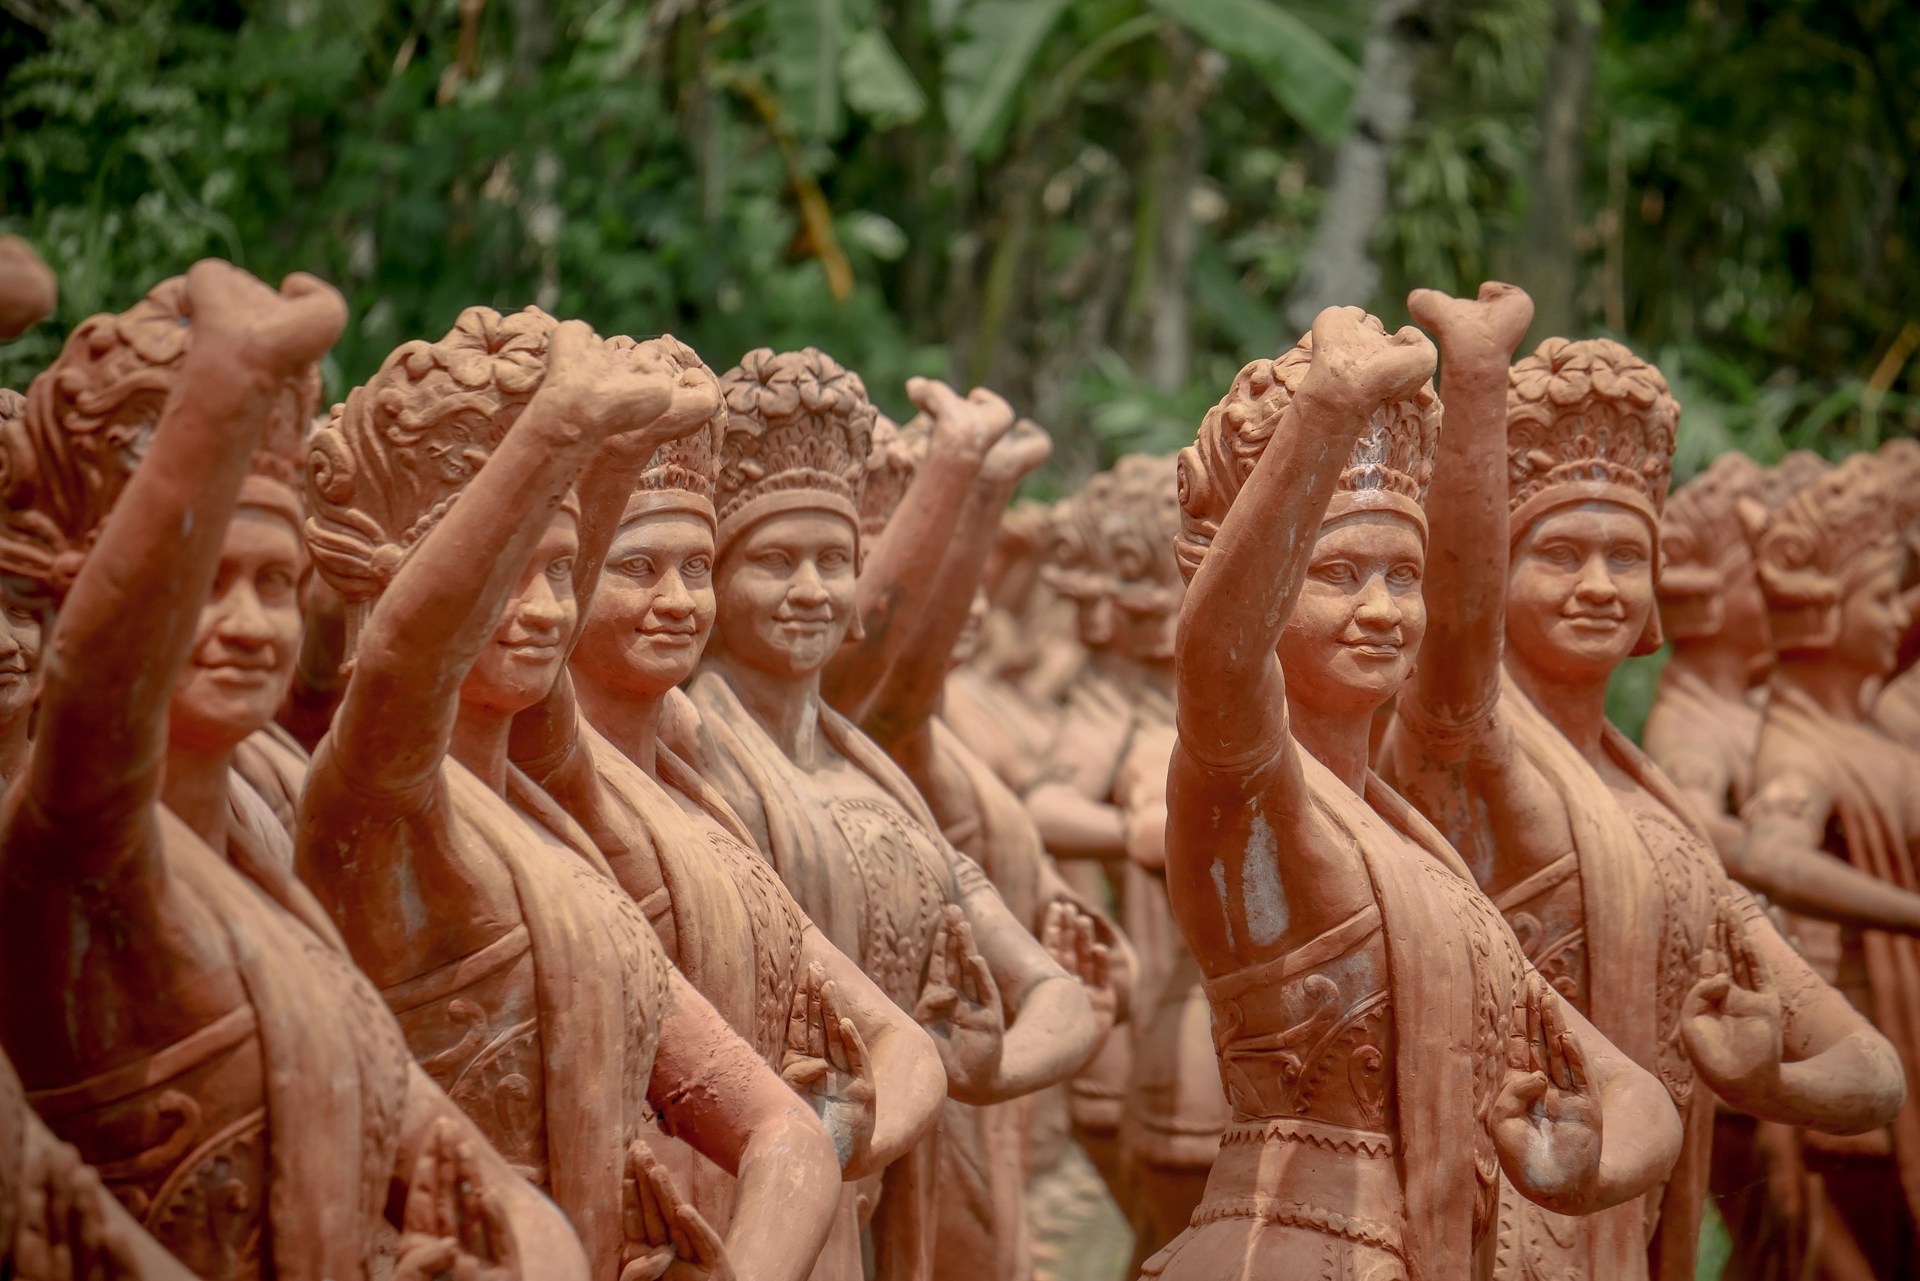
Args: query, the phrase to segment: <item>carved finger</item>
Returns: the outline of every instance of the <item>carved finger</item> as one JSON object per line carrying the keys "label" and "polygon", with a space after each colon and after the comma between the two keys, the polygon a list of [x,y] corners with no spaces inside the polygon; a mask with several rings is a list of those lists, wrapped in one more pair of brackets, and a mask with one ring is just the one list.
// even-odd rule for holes
{"label": "carved finger", "polygon": [[1093,980],[1090,986],[1101,991],[1110,991],[1112,987],[1111,958],[1111,951],[1108,946],[1102,943],[1095,943],[1092,950]]}
{"label": "carved finger", "polygon": [[1047,953],[1066,968],[1067,962],[1064,933],[1066,914],[1070,909],[1064,901],[1057,900],[1049,904],[1043,919],[1041,940]]}
{"label": "carved finger", "polygon": [[521,1275],[516,1237],[500,1190],[488,1186],[481,1196],[480,1211],[486,1246],[485,1257],[513,1276]]}
{"label": "carved finger", "polygon": [[834,993],[830,982],[822,991],[822,1024],[823,1056],[828,1063],[842,1072],[849,1071],[843,1028],[847,1022],[838,1015],[833,999]]}
{"label": "carved finger", "polygon": [[1529,1070],[1544,1074],[1548,1068],[1539,989],[1531,986],[1527,1006],[1527,1037],[1529,1058],[1528,1063]]}
{"label": "carved finger", "polygon": [[623,1235],[629,1243],[644,1243],[648,1241],[644,1216],[641,1185],[643,1181],[638,1160],[639,1143],[634,1143],[628,1149],[623,1180],[622,1209]]}
{"label": "carved finger", "polygon": [[434,1189],[434,1210],[436,1218],[436,1235],[460,1240],[461,1226],[458,1199],[458,1177],[455,1129],[453,1123],[445,1117],[436,1122],[432,1137],[435,1158]]}
{"label": "carved finger", "polygon": [[824,1026],[825,1020],[822,1008],[821,987],[810,981],[808,985],[807,1012],[807,1037],[808,1053],[814,1058],[829,1059]]}
{"label": "carved finger", "polygon": [[1530,1070],[1531,1058],[1528,1043],[1528,1000],[1523,998],[1512,1006],[1506,1041],[1506,1060],[1510,1071],[1523,1072]]}
{"label": "carved finger", "polygon": [[463,1249],[478,1259],[492,1261],[484,1198],[484,1186],[476,1169],[477,1162],[471,1143],[463,1139],[457,1144],[455,1156],[457,1202],[459,1209],[459,1239]]}
{"label": "carved finger", "polygon": [[1574,1087],[1573,1077],[1566,1061],[1568,1037],[1564,1020],[1556,1003],[1541,1001],[1542,1020],[1549,1078],[1557,1089],[1570,1092]]}
{"label": "carved finger", "polygon": [[1585,1050],[1580,1041],[1570,1033],[1563,1031],[1561,1035],[1561,1057],[1573,1092],[1583,1097],[1593,1098],[1590,1074]]}
{"label": "carved finger", "polygon": [[787,1034],[787,1049],[796,1054],[805,1055],[808,1049],[807,1030],[808,993],[803,985],[795,988],[790,1005]]}
{"label": "carved finger", "polygon": [[433,1143],[434,1127],[430,1127],[417,1152],[406,1193],[402,1223],[405,1232],[429,1236],[439,1236],[435,1202],[434,1184],[437,1165]]}
{"label": "carved finger", "polygon": [[976,954],[970,958],[966,968],[967,982],[967,998],[970,1003],[992,1013],[996,1018],[1001,1015],[997,986],[988,964],[984,958]]}
{"label": "carved finger", "polygon": [[873,1080],[869,1052],[855,1023],[850,1018],[842,1018],[839,1022],[839,1032],[844,1058],[844,1071],[855,1078],[868,1081]]}
{"label": "carved finger", "polygon": [[928,957],[926,975],[922,988],[930,990],[942,988],[950,984],[948,957],[953,927],[952,914],[944,915],[937,929]]}

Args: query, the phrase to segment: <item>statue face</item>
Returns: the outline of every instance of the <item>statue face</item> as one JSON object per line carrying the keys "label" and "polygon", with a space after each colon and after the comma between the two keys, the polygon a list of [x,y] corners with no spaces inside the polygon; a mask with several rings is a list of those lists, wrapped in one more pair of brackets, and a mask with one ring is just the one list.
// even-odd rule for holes
{"label": "statue face", "polygon": [[1646,629],[1654,606],[1652,533],[1638,514],[1615,503],[1594,502],[1553,511],[1534,522],[1518,541],[1510,564],[1505,626],[1508,649],[1531,668],[1570,681],[1604,680],[1630,654]]}
{"label": "statue face", "polygon": [[643,516],[624,526],[614,540],[604,566],[571,665],[606,688],[628,690],[638,697],[659,697],[688,678],[708,641],[716,615],[713,532],[706,520],[687,512],[660,512]]}
{"label": "statue face", "polygon": [[1842,607],[1840,625],[1832,653],[1833,660],[1869,677],[1881,677],[1892,671],[1897,660],[1899,643],[1911,619],[1899,593],[1898,557],[1883,553],[1855,574]]}
{"label": "statue face", "polygon": [[44,634],[51,612],[47,602],[22,581],[0,581],[0,722],[12,722],[28,713],[36,697]]}
{"label": "statue face", "polygon": [[514,596],[503,612],[492,638],[474,663],[461,687],[461,702],[503,715],[513,715],[541,701],[553,687],[578,620],[572,575],[579,548],[576,517],[569,511],[557,511],[523,570]]}
{"label": "statue face", "polygon": [[733,542],[719,564],[717,582],[718,609],[717,642],[730,656],[752,668],[789,679],[818,674],[838,650],[850,629],[856,606],[855,530],[845,518],[829,512],[799,511],[772,516],[750,527]]}
{"label": "statue face", "polygon": [[1321,531],[1301,592],[1277,649],[1286,677],[1290,703],[1333,715],[1371,714],[1400,688],[1411,670],[1425,632],[1426,617],[1422,587],[1425,548],[1418,531],[1407,519],[1373,512],[1330,524]]}
{"label": "statue face", "polygon": [[176,744],[207,749],[228,749],[270,722],[287,693],[298,654],[302,631],[301,584],[306,568],[304,547],[298,533],[286,519],[263,509],[242,506],[229,525],[212,589],[201,609],[197,634],[189,662],[176,679],[170,706],[169,735]]}

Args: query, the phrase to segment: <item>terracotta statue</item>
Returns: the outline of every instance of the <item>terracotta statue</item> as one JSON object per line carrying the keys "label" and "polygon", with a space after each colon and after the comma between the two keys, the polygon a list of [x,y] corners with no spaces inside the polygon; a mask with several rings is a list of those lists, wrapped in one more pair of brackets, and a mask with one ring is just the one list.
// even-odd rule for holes
{"label": "terracotta statue", "polygon": [[1904,1086],[1886,1043],[1783,942],[1750,896],[1730,882],[1683,794],[1605,719],[1607,681],[1623,659],[1659,645],[1654,568],[1678,410],[1660,373],[1615,342],[1550,340],[1509,370],[1510,354],[1532,318],[1531,301],[1511,285],[1487,284],[1473,301],[1417,290],[1408,302],[1416,318],[1439,335],[1448,421],[1431,485],[1430,630],[1388,739],[1389,762],[1406,795],[1453,842],[1546,979],[1633,1061],[1658,1075],[1686,1123],[1686,1149],[1669,1182],[1645,1200],[1575,1223],[1510,1193],[1503,1195],[1499,1276],[1691,1277],[1706,1183],[1714,1095],[1758,1117],[1838,1131],[1871,1130],[1895,1111]]}
{"label": "terracotta statue", "polygon": [[1002,518],[983,580],[977,620],[971,617],[956,650],[944,693],[942,717],[953,731],[1020,796],[1036,783],[1056,730],[1063,652],[1079,650],[1060,612],[1068,607],[1040,582],[1041,560],[1050,541],[1051,519],[1046,505],[1025,500],[1014,505]]}
{"label": "terracotta statue", "polygon": [[[1888,472],[1871,456],[1857,455],[1804,488],[1766,521],[1753,542],[1777,657],[1754,767],[1754,795],[1743,812],[1748,828],[1742,857],[1751,862],[1786,861],[1809,849],[1824,850],[1823,861],[1872,877],[1892,902],[1920,890],[1914,850],[1920,841],[1920,757],[1882,736],[1865,716],[1862,696],[1891,669],[1909,618],[1898,588],[1904,554],[1896,534]],[[1910,1097],[1886,1132],[1847,1142],[1807,1133],[1802,1146],[1807,1170],[1820,1176],[1826,1192],[1810,1210],[1820,1221],[1822,1265],[1844,1256],[1857,1266],[1842,1276],[1896,1275],[1920,1247],[1920,1110]],[[1920,941],[1855,925],[1842,928],[1827,950],[1834,980],[1895,1044],[1911,1080],[1920,1055]]]}
{"label": "terracotta statue", "polygon": [[[0,788],[19,775],[27,762],[45,632],[51,620],[51,601],[32,579],[12,574],[0,574]],[[15,391],[0,388],[0,435],[12,433],[25,412],[26,398]]]}
{"label": "terracotta statue", "polygon": [[[667,960],[652,929],[585,832],[507,760],[512,718],[548,696],[577,626],[573,581],[581,508],[571,486],[598,458],[625,450],[640,455],[695,429],[715,411],[713,377],[666,346],[608,347],[581,322],[556,323],[535,308],[508,316],[478,306],[465,310],[444,340],[403,344],[315,436],[308,467],[310,543],[318,569],[345,600],[351,679],[331,728],[316,750],[300,810],[298,865],[401,1024],[413,1054],[514,1165],[552,1194],[579,1233],[597,1281],[650,1277],[669,1266],[756,1278],[804,1278],[826,1234],[839,1180],[838,1162],[818,1120]],[[669,1180],[648,1144],[659,1122],[739,1178],[725,1246]]]}
{"label": "terracotta statue", "polygon": [[1892,511],[1905,554],[1901,583],[1903,600],[1911,621],[1902,641],[1894,672],[1889,673],[1882,688],[1872,697],[1872,715],[1875,723],[1893,739],[1920,751],[1920,442],[1910,438],[1897,438],[1884,444],[1876,455],[1893,496]]}
{"label": "terracotta statue", "polygon": [[[1158,903],[1162,892],[1142,863],[1129,858],[1131,838],[1162,826],[1158,812],[1130,805],[1118,789],[1131,758],[1137,777],[1165,776],[1165,756],[1153,756],[1153,743],[1165,751],[1172,722],[1173,629],[1184,585],[1168,549],[1177,521],[1170,460],[1131,454],[1089,480],[1081,492],[1055,504],[1049,562],[1042,571],[1046,583],[1074,606],[1075,627],[1087,660],[1066,693],[1044,770],[1025,796],[1030,814],[1068,881],[1087,902],[1113,901],[1142,958],[1138,990],[1142,1014],[1157,1007],[1161,975],[1170,961],[1171,930]],[[1136,1017],[1131,1038],[1110,1038],[1094,1061],[1071,1084],[1071,1106],[1075,1135],[1119,1204],[1132,1206],[1136,1191],[1125,1153],[1122,1133],[1133,1072],[1133,1043],[1148,1032],[1145,1020]],[[1129,892],[1138,879],[1148,900],[1137,904]]]}
{"label": "terracotta statue", "polygon": [[[714,582],[715,488],[725,412],[716,399],[714,413],[697,432],[652,454],[604,455],[582,484],[581,550],[573,574],[584,620],[570,665],[545,701],[516,720],[511,753],[590,833],[622,886],[645,911],[671,960],[773,1070],[787,1076],[825,1122],[848,1180],[878,1172],[920,1140],[936,1121],[947,1082],[931,1040],[807,919],[719,793],[659,739],[669,700],[685,704],[676,687],[691,674],[712,631],[716,610]],[[731,1225],[735,1182],[713,1163],[673,1144],[690,1179],[693,1205],[717,1231]],[[811,1274],[819,1281],[859,1281],[861,1270],[859,1224],[850,1185],[830,1239]],[[676,347],[673,358],[686,368],[704,368],[692,351]]]}
{"label": "terracotta statue", "polygon": [[1695,809],[1734,878],[1788,908],[1814,917],[1911,933],[1920,928],[1920,895],[1903,892],[1864,872],[1816,853],[1812,846],[1790,853],[1771,847],[1746,847],[1739,812],[1752,794],[1753,755],[1758,743],[1763,701],[1752,697],[1754,681],[1763,682],[1774,661],[1766,610],[1750,542],[1766,519],[1765,473],[1742,454],[1728,454],[1672,497],[1662,514],[1661,547],[1664,558],[1658,585],[1661,622],[1673,649],[1643,733],[1643,747]]}
{"label": "terracotta statue", "polygon": [[[1101,1025],[1080,983],[1061,969],[1010,911],[976,864],[950,848],[917,790],[877,745],[821,701],[821,672],[860,623],[856,604],[860,501],[876,413],[858,377],[815,349],[779,354],[760,348],[721,379],[731,416],[723,445],[717,503],[716,626],[690,693],[699,713],[700,767],[720,788],[803,909],[829,939],[933,1035],[947,1070],[950,1097],[976,1104],[1016,1097],[1057,1081],[1080,1066],[1094,1047]],[[935,1189],[931,1143],[889,1168],[875,1231],[876,1268],[885,1279],[928,1275]]]}
{"label": "terracotta statue", "polygon": [[0,968],[0,1035],[48,1127],[72,1144],[151,1235],[200,1278],[370,1278],[376,1269],[451,1263],[443,1238],[404,1237],[398,1265],[390,1254],[421,1154],[451,1145],[466,1154],[453,1237],[486,1278],[519,1276],[516,1257],[539,1257],[555,1276],[586,1276],[578,1244],[551,1205],[524,1185],[408,1057],[400,1031],[308,892],[228,815],[225,769],[206,769],[194,805],[174,789],[197,730],[182,709],[251,704],[272,679],[246,662],[205,663],[203,604],[221,598],[223,567],[236,548],[293,544],[291,476],[319,383],[313,367],[346,320],[338,294],[309,276],[291,276],[279,294],[225,263],[202,262],[125,313],[86,320],[30,390],[25,414],[0,428],[0,573],[34,581],[61,602],[47,649],[34,749],[0,816]]}
{"label": "terracotta statue", "polygon": [[[939,709],[959,635],[979,613],[977,588],[1000,518],[1016,485],[1048,457],[1052,442],[1036,425],[1016,422],[1005,399],[981,390],[963,398],[942,383],[915,379],[907,392],[926,412],[903,430],[884,418],[877,420],[861,507],[861,536],[868,553],[858,575],[856,603],[866,635],[841,649],[822,677],[828,703],[870,732],[919,790],[949,843],[983,869],[1009,910],[1086,989],[1107,1025],[1122,1013],[1132,976],[1132,953],[1109,921],[1074,895],[1053,865],[1019,797],[944,724]],[[1024,1196],[1036,1098],[1031,1095],[982,1108],[949,1099],[943,1123],[938,1176],[941,1197],[934,1263],[936,1277],[986,1275],[1020,1281],[1032,1266]]]}
{"label": "terracotta statue", "polygon": [[1516,940],[1446,841],[1367,768],[1372,715],[1405,681],[1422,639],[1428,517],[1421,507],[1440,425],[1432,344],[1410,327],[1392,336],[1358,308],[1328,308],[1288,354],[1246,366],[1179,459],[1180,567],[1191,578],[1178,629],[1178,736],[1168,786],[1167,879],[1172,908],[1202,970],[1231,1117],[1193,1225],[1144,1268],[1146,1277],[1287,1281],[1356,1276],[1429,1280],[1488,1276],[1501,1171],[1521,1193],[1566,1213],[1586,1213],[1633,1198],[1661,1179],[1678,1151],[1679,1121],[1656,1080],[1624,1058],[1529,967]]}

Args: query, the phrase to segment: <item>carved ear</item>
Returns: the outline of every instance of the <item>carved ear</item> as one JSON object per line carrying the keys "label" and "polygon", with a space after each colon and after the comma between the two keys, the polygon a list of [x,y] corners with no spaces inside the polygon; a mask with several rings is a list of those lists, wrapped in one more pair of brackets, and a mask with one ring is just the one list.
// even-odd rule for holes
{"label": "carved ear", "polygon": [[1747,539],[1750,544],[1757,540],[1767,521],[1769,513],[1763,504],[1751,496],[1742,495],[1736,499],[1735,507],[1737,516]]}
{"label": "carved ear", "polygon": [[1660,610],[1657,605],[1650,612],[1642,633],[1631,652],[1632,657],[1643,657],[1654,653],[1660,649],[1665,639],[1662,626]]}

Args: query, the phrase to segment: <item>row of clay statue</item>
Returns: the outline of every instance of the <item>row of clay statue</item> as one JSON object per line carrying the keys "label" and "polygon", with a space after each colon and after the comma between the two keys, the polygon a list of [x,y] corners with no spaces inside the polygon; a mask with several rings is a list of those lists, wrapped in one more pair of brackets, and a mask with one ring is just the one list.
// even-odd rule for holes
{"label": "row of clay statue", "polygon": [[[1678,410],[1660,373],[1614,342],[1552,340],[1514,364],[1532,307],[1511,287],[1409,300],[1428,337],[1334,308],[1284,357],[1249,364],[1176,461],[1130,457],[1045,514],[1006,506],[1050,446],[994,394],[913,381],[914,422],[881,418],[858,377],[818,351],[752,352],[719,378],[675,339],[601,338],[580,321],[470,307],[440,341],[408,341],[316,425],[319,363],[348,320],[339,295],[307,276],[271,287],[210,261],[79,327],[24,397],[0,391],[0,774],[0,1049],[0,1253],[20,1277],[922,1281],[1031,1274],[1024,1200],[1046,1088],[1069,1081],[1076,1133],[1134,1222],[1143,1276],[1261,1280],[1689,1277],[1713,1169],[1757,1275],[1895,1276],[1920,1202],[1920,1129],[1901,1066],[1920,1051],[1920,756],[1895,743],[1920,701],[1901,679],[1907,527],[1920,519],[1920,447],[1768,476],[1728,459],[1665,504]],[[1676,649],[1642,756],[1604,716],[1613,668],[1659,645],[1664,612]],[[0,277],[0,319],[17,329],[44,280],[30,263]]]}

